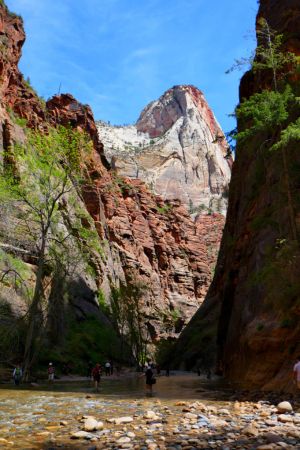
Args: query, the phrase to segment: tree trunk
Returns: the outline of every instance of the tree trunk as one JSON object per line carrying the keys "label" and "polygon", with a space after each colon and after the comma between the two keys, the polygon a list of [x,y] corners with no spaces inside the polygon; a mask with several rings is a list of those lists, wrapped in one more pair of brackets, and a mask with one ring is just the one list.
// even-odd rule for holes
{"label": "tree trunk", "polygon": [[28,381],[30,376],[30,371],[34,360],[35,354],[35,344],[41,330],[41,315],[40,306],[41,300],[43,296],[43,284],[45,260],[46,237],[44,235],[42,242],[38,264],[38,270],[37,270],[35,286],[33,298],[31,304],[29,308],[28,319],[29,324],[26,336],[24,355],[24,377],[25,381]]}

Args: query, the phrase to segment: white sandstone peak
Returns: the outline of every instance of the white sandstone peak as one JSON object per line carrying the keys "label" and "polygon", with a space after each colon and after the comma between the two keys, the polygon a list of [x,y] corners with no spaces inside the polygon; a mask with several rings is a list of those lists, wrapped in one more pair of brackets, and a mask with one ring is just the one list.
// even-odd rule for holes
{"label": "white sandstone peak", "polygon": [[228,186],[231,174],[231,159],[227,158],[228,145],[221,129],[206,101],[202,92],[193,86],[185,85],[178,85],[168,90],[157,100],[150,103],[142,112],[136,124],[128,126],[112,126],[103,122],[97,122],[99,136],[104,146],[105,154],[109,160],[113,158],[115,166],[119,173],[125,176],[144,180],[154,192],[166,199],[180,199],[192,213],[197,212],[217,211],[226,214]]}

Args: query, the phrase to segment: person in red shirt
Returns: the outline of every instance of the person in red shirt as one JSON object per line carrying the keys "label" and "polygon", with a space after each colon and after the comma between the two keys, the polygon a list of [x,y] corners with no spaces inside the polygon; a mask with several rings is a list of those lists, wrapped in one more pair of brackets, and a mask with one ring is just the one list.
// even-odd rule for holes
{"label": "person in red shirt", "polygon": [[53,383],[54,381],[55,373],[55,369],[52,363],[50,361],[48,368],[48,379],[49,383]]}
{"label": "person in red shirt", "polygon": [[99,363],[98,362],[94,368],[93,368],[92,372],[92,376],[95,384],[95,388],[97,392],[99,391],[99,387],[101,378],[101,374],[102,372],[101,367]]}

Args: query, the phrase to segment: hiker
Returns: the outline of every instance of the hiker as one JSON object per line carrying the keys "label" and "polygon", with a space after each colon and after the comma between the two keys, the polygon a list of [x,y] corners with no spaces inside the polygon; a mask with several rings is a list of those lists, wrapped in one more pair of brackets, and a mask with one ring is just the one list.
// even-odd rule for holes
{"label": "hiker", "polygon": [[152,385],[156,383],[156,379],[155,378],[154,373],[149,363],[148,361],[145,372],[140,375],[140,377],[145,376],[146,378],[146,383],[147,395],[152,395]]}
{"label": "hiker", "polygon": [[300,390],[300,356],[298,356],[296,364],[294,366],[293,371],[293,375],[294,381],[298,389]]}
{"label": "hiker", "polygon": [[101,366],[98,362],[94,368],[93,368],[92,372],[92,376],[95,383],[95,388],[97,393],[99,390],[99,386],[101,378]]}
{"label": "hiker", "polygon": [[114,366],[113,361],[110,361],[110,375],[113,375],[114,371]]}
{"label": "hiker", "polygon": [[48,368],[48,381],[49,383],[53,383],[55,375],[55,369],[52,363],[53,362],[50,362]]}
{"label": "hiker", "polygon": [[108,360],[105,364],[105,375],[108,376],[112,373],[110,371],[111,369],[111,365],[109,361]]}
{"label": "hiker", "polygon": [[16,367],[14,369],[13,374],[14,384],[17,386],[19,386],[23,373],[22,375],[22,367],[21,369],[20,365],[16,365]]}

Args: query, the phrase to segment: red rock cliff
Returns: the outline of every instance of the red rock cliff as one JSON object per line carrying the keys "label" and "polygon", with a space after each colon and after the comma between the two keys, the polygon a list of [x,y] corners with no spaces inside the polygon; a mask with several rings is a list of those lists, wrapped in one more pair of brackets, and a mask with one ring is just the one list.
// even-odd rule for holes
{"label": "red rock cliff", "polygon": [[[8,107],[12,109],[16,115],[27,119],[29,126],[45,130],[49,125],[68,124],[89,134],[94,144],[94,150],[89,160],[82,162],[89,183],[83,188],[82,195],[87,209],[94,221],[105,256],[98,268],[97,277],[97,286],[103,290],[108,298],[110,286],[133,276],[143,281],[149,287],[144,300],[144,314],[146,327],[153,341],[160,336],[177,334],[197,309],[203,300],[210,282],[221,235],[224,219],[221,215],[200,216],[195,220],[191,219],[185,208],[176,200],[167,204],[160,198],[151,194],[142,182],[128,179],[118,176],[111,171],[103,153],[103,147],[98,137],[93,115],[90,108],[81,104],[69,94],[53,97],[44,106],[33,90],[25,82],[17,66],[25,37],[21,19],[9,13],[5,6],[0,6],[0,35],[4,51],[1,54],[0,72],[2,79],[0,121],[4,130],[12,120],[7,112]],[[14,129],[9,138],[11,142],[7,143],[1,140],[4,147],[17,139]]]}

